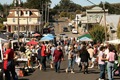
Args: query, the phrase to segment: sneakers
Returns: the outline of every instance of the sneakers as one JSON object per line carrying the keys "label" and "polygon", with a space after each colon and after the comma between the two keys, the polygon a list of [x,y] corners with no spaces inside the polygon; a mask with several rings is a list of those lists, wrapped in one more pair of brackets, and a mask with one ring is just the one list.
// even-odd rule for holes
{"label": "sneakers", "polygon": [[100,78],[97,80],[103,80],[105,79],[100,79]]}
{"label": "sneakers", "polygon": [[[71,72],[73,75],[75,73],[72,69]],[[68,72],[68,68],[64,71],[66,71],[67,74]]]}
{"label": "sneakers", "polygon": [[65,73],[68,73],[68,69],[64,70],[67,72]]}
{"label": "sneakers", "polygon": [[70,72],[73,74],[76,72],[72,71]]}

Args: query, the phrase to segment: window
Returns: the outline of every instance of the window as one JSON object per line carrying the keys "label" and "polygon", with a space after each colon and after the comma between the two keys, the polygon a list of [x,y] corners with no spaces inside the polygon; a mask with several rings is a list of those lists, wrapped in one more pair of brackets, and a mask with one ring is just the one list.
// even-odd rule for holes
{"label": "window", "polygon": [[20,11],[16,11],[16,14],[20,13],[18,12]]}
{"label": "window", "polygon": [[26,11],[26,14],[28,14],[28,11]]}
{"label": "window", "polygon": [[15,18],[13,18],[13,22],[15,22]]}
{"label": "window", "polygon": [[17,29],[17,26],[14,26],[14,31],[18,30]]}
{"label": "window", "polygon": [[29,22],[30,21],[33,19],[29,18]]}
{"label": "window", "polygon": [[25,25],[23,28],[23,31],[27,30],[26,29]]}

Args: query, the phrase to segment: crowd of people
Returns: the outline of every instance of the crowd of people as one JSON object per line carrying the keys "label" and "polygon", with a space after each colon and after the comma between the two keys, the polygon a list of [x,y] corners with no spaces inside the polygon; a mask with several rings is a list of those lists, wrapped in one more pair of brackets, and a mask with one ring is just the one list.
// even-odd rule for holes
{"label": "crowd of people", "polygon": [[[17,80],[15,70],[15,65],[10,67],[5,65],[11,64],[13,65],[15,57],[16,56],[20,55],[21,56],[28,59],[27,63],[27,67],[32,68],[36,67],[43,71],[46,71],[47,69],[46,64],[48,65],[49,63],[50,68],[55,70],[55,72],[60,73],[61,60],[62,61],[64,61],[66,58],[67,55],[68,65],[65,70],[66,74],[67,73],[69,72],[74,74],[75,73],[74,68],[75,63],[77,63],[80,72],[83,72],[83,74],[88,74],[89,72],[89,68],[93,68],[97,67],[100,71],[99,80],[105,80],[106,77],[104,76],[106,75],[105,72],[107,71],[108,78],[109,80],[113,80],[113,77],[116,70],[117,69],[119,68],[119,63],[115,63],[115,61],[118,61],[118,58],[119,48],[118,51],[117,51],[114,45],[108,44],[106,43],[105,45],[98,42],[99,43],[94,44],[90,42],[77,42],[75,38],[71,39],[69,38],[65,40],[62,40],[60,39],[55,42],[57,43],[45,42],[41,42],[36,45],[26,45],[22,44],[19,49],[19,55],[18,53],[13,55],[14,52],[13,49],[10,48],[10,45],[8,48],[5,43],[4,60],[4,69],[5,75],[7,79],[5,80],[11,80],[7,78],[9,78],[10,74],[7,74],[11,71],[14,80]],[[117,68],[115,69],[114,65],[117,65]],[[118,75],[120,75],[120,73],[119,73]],[[119,71],[120,72],[120,69]]]}

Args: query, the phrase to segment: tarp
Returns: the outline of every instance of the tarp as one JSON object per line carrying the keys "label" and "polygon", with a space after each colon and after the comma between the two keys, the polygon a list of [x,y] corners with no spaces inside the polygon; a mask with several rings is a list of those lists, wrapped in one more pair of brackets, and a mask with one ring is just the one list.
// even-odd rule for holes
{"label": "tarp", "polygon": [[105,41],[111,44],[120,44],[120,39],[114,39],[116,40]]}
{"label": "tarp", "polygon": [[80,41],[93,41],[93,40],[87,37],[83,37],[78,40]]}
{"label": "tarp", "polygon": [[54,39],[54,38],[47,36],[45,36],[41,38],[40,41],[49,41]]}

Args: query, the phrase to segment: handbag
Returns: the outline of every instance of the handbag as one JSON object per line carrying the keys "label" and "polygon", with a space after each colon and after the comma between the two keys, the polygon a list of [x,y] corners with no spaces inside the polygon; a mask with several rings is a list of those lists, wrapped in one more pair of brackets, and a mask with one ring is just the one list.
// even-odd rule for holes
{"label": "handbag", "polygon": [[79,65],[81,61],[81,58],[78,56],[76,56],[75,62]]}

